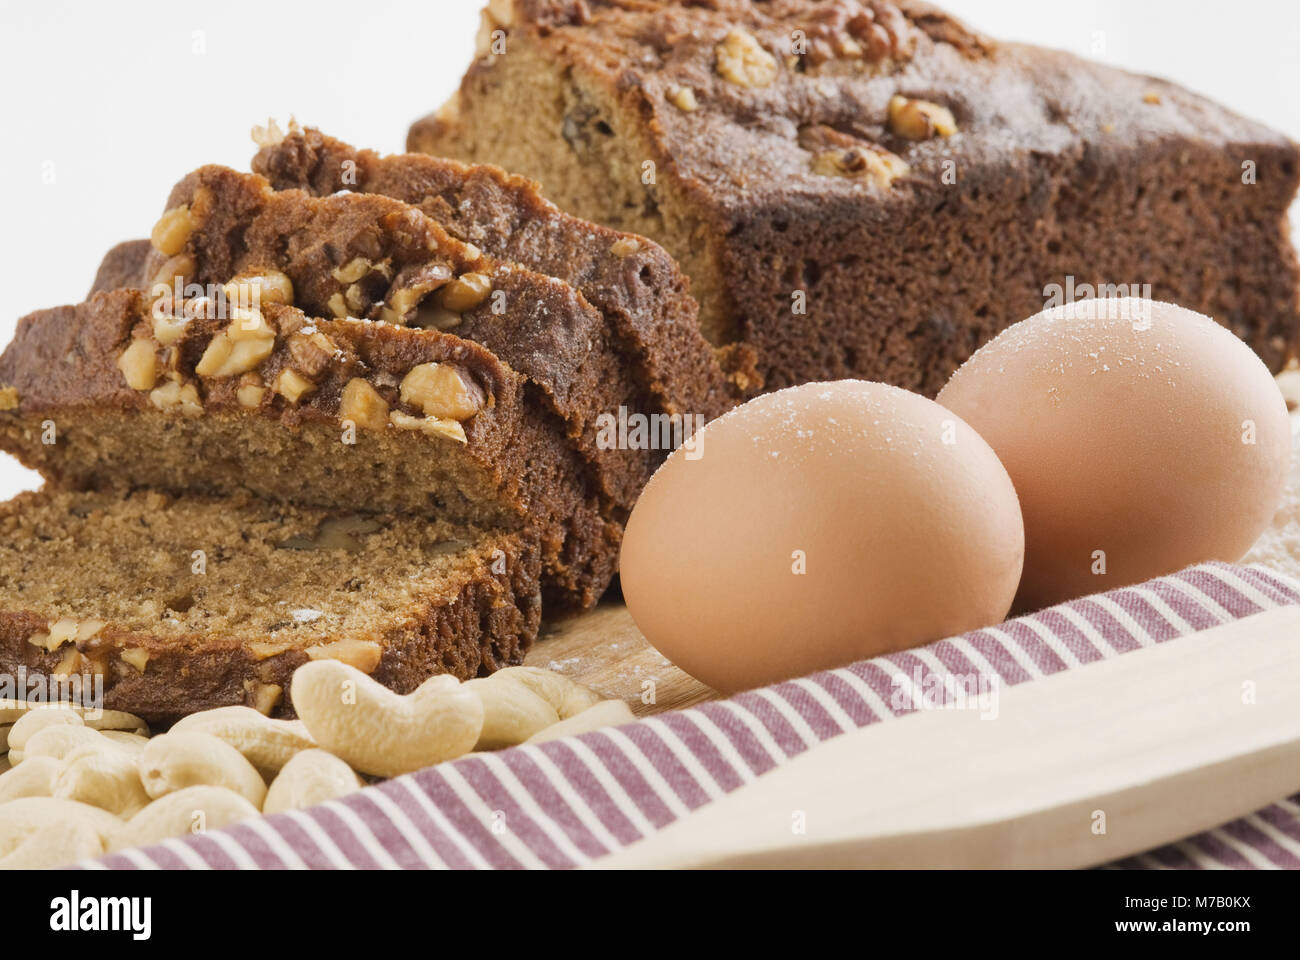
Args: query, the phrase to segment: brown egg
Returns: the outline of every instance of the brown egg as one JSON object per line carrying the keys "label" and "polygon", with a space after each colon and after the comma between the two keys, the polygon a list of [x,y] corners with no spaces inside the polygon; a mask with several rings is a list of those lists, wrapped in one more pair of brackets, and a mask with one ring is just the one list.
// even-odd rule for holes
{"label": "brown egg", "polygon": [[629,610],[650,643],[682,669],[717,690],[731,692],[917,645],[1003,620],[1022,570],[1023,530],[1013,486],[990,447],[962,420],[920,395],[877,383],[843,381],[800,386],[757,398],[706,426],[690,447],[678,448],[651,480],[630,517],[621,555],[622,588]]}
{"label": "brown egg", "polygon": [[939,395],[939,402],[964,418],[989,442],[1007,468],[1019,494],[1026,532],[1026,560],[1016,608],[1030,609],[1165,574],[1203,560],[1237,561],[1267,526],[1282,494],[1290,456],[1290,432],[1286,406],[1267,368],[1243,342],[1208,317],[1171,304],[1132,299],[1083,302],[1046,311],[1004,330],[961,367]]}

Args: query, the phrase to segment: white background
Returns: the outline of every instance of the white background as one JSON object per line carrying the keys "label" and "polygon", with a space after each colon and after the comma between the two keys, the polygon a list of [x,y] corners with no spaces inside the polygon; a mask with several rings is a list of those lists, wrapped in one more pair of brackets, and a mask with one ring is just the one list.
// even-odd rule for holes
{"label": "white background", "polygon": [[[246,168],[254,148],[247,135],[252,124],[292,115],[358,145],[398,152],[410,122],[435,108],[452,92],[471,57],[481,0],[372,0],[341,2],[65,2],[0,0],[0,289],[6,294],[0,314],[0,344],[9,342],[16,319],[31,310],[82,299],[104,251],[119,240],[147,235],[174,181],[204,162]],[[1056,47],[1183,83],[1300,139],[1300,5],[1292,0],[1225,5],[1191,0],[940,0],[941,5],[993,36]],[[39,485],[37,477],[0,453],[0,499]]]}

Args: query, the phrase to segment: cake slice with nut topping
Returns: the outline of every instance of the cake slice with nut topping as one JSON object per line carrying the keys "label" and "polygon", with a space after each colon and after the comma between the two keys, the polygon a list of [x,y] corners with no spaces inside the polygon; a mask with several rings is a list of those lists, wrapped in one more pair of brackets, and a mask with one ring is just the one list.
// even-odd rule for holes
{"label": "cake slice with nut topping", "polygon": [[535,530],[543,549],[545,591],[555,612],[592,606],[613,576],[621,527],[588,482],[589,466],[571,441],[568,426],[536,396],[538,388],[481,345],[446,333],[350,319],[314,320],[288,304],[275,276],[261,277],[259,306],[237,306],[223,297],[176,302],[128,289],[97,295],[84,304],[41,311],[21,319],[14,341],[0,358],[0,380],[18,395],[14,408],[0,414],[0,446],[63,487],[78,489],[147,488],[174,493],[251,494],[274,501],[347,511],[387,511],[510,531]]}
{"label": "cake slice with nut topping", "polygon": [[665,451],[615,448],[598,442],[598,418],[643,407],[640,388],[603,316],[574,288],[562,281],[495,258],[455,238],[415,207],[385,196],[349,193],[317,198],[301,190],[274,191],[263,177],[208,165],[185,177],[173,190],[152,237],[153,250],[143,265],[145,289],[173,297],[191,285],[198,294],[243,278],[278,278],[275,296],[314,316],[444,332],[482,346],[532,384],[531,396],[563,419],[575,447],[588,464],[591,486],[608,501],[611,520],[623,520]]}
{"label": "cake slice with nut topping", "polygon": [[342,191],[384,195],[412,204],[460,240],[477,245],[489,254],[563,281],[577,289],[602,313],[625,361],[642,386],[641,408],[646,411],[701,415],[710,420],[731,406],[730,386],[698,326],[698,307],[676,262],[653,241],[572,217],[544,198],[535,183],[491,165],[471,165],[418,153],[387,155],[355,148],[316,129],[291,125],[287,135],[273,126],[260,130],[261,148],[253,160],[252,169],[268,179],[276,190],[301,189],[323,197]]}

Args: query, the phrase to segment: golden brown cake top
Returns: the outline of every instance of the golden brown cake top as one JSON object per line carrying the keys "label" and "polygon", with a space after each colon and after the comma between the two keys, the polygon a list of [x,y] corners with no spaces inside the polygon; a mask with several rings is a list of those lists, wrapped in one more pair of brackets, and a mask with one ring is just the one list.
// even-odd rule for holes
{"label": "golden brown cake top", "polygon": [[772,198],[869,193],[887,200],[922,184],[938,182],[949,159],[968,168],[1003,166],[1032,154],[1061,155],[1091,144],[1102,150],[1137,150],[1150,142],[1192,137],[1231,144],[1282,144],[1285,139],[1171,83],[1102,66],[1064,52],[990,41],[934,6],[907,0],[492,0],[484,14],[477,59],[466,81],[493,69],[495,61],[541,45],[546,59],[594,80],[641,117],[645,152],[712,207],[745,208]]}

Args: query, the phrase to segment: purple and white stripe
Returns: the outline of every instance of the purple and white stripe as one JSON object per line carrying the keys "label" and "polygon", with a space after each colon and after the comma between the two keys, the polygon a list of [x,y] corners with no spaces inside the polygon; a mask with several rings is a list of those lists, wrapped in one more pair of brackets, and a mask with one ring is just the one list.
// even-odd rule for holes
{"label": "purple and white stripe", "polygon": [[[1210,563],[1140,585],[1089,597],[972,633],[612,729],[463,759],[398,778],[319,807],[246,821],[229,828],[108,856],[85,866],[96,868],[564,868],[583,865],[639,839],[752,780],[812,746],[849,730],[913,712],[910,705],[893,706],[896,674],[984,675],[1009,686],[1196,632],[1277,606],[1300,604],[1300,585],[1270,569]],[[1208,832],[1112,865],[1118,868],[1300,868],[1300,799],[1298,795]]]}

